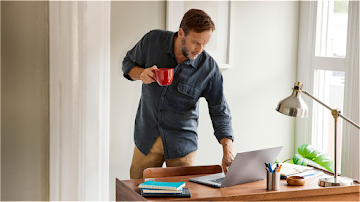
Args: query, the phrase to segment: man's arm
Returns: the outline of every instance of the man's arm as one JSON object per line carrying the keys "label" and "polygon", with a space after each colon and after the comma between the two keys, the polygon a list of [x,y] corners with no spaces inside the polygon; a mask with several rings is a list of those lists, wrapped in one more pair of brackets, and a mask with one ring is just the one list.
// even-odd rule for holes
{"label": "man's arm", "polygon": [[131,80],[141,80],[145,83],[148,84],[153,82],[154,75],[153,74],[155,68],[147,68],[150,66],[146,66],[146,61],[150,60],[149,59],[149,47],[151,47],[150,40],[151,42],[151,36],[153,32],[151,30],[149,33],[145,34],[141,40],[130,50],[127,53],[123,60],[122,65],[123,76],[128,79]]}
{"label": "man's arm", "polygon": [[230,166],[234,159],[233,145],[232,140],[233,139],[226,138],[222,138],[220,142],[222,144],[223,148],[223,154],[222,165],[224,173],[226,174],[227,172],[228,167]]}
{"label": "man's arm", "polygon": [[136,66],[129,71],[128,76],[133,80],[143,80],[141,81],[145,84],[149,84],[153,82],[156,82],[155,77],[154,70],[159,68],[155,65],[153,67],[149,68],[142,68],[138,66]]}
{"label": "man's arm", "polygon": [[209,112],[213,125],[214,130],[214,134],[219,142],[223,147],[223,153],[222,166],[225,174],[227,173],[227,169],[230,165],[234,159],[233,146],[232,142],[234,139],[231,121],[231,115],[230,110],[227,104],[223,91],[223,87],[222,76],[220,71],[217,67],[215,72],[209,80],[207,86],[204,90],[204,96],[208,103]]}

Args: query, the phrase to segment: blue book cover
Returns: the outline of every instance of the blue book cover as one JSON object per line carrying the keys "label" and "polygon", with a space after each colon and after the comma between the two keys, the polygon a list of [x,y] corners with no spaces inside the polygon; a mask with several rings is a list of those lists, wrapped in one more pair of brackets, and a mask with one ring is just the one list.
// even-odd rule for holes
{"label": "blue book cover", "polygon": [[185,182],[163,182],[148,180],[150,181],[147,181],[138,185],[139,188],[156,189],[174,190],[178,190],[185,186]]}

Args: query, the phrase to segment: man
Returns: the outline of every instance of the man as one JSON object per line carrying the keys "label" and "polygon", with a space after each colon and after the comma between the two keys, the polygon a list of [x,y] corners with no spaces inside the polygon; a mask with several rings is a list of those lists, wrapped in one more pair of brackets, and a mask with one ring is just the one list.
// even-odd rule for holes
{"label": "man", "polygon": [[[143,82],[142,93],[135,121],[135,129],[134,133],[135,147],[130,172],[131,179],[137,179],[142,178],[143,170],[149,167],[161,167],[165,160],[167,167],[178,166],[193,166],[197,148],[197,131],[199,112],[199,98],[204,96],[207,101],[210,115],[212,121],[216,137],[223,147],[223,153],[222,166],[225,173],[234,159],[232,144],[233,138],[230,112],[223,93],[222,75],[215,60],[203,49],[210,40],[215,27],[213,21],[203,10],[192,9],[185,13],[180,25],[179,31],[175,33],[162,30],[153,30],[146,34],[127,54],[123,61],[123,67],[124,77],[130,80],[139,80]],[[154,70],[158,68],[174,68],[174,75],[172,84],[168,86],[161,86],[156,84]]]}

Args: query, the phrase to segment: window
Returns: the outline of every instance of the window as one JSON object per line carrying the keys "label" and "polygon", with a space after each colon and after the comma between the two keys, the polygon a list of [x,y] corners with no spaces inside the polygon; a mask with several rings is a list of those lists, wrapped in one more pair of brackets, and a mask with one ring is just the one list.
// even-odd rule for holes
{"label": "window", "polygon": [[[359,77],[360,73],[359,56],[359,23],[360,2],[356,1],[334,0],[321,0],[317,1],[300,2],[299,52],[298,61],[298,79],[304,83],[304,89],[324,103],[334,109],[339,109],[343,115],[349,118],[359,125],[360,104],[359,100],[360,92]],[[315,101],[305,96],[303,97],[309,106],[309,118],[302,120],[296,120],[296,129],[295,144],[297,147],[304,143],[308,143],[325,151],[334,159],[334,120],[330,111]],[[343,175],[358,179],[360,176],[360,165],[358,160],[360,157],[360,132],[350,124],[340,118],[338,119],[337,160],[338,172],[341,170]],[[342,134],[343,128],[346,132]]]}
{"label": "window", "polygon": [[316,39],[315,56],[330,57],[335,57],[346,58],[346,47],[348,16],[348,9],[349,1],[342,0],[340,1],[318,1],[317,11],[316,30]]}
{"label": "window", "polygon": [[[344,93],[344,89],[345,73],[341,71],[315,70],[314,75],[314,95],[320,100],[329,106],[333,109],[337,109],[343,112]],[[334,160],[334,119],[329,110],[321,105],[317,103],[313,105],[313,116],[312,139],[313,145],[315,145],[328,153],[330,157]],[[338,119],[337,131],[338,133],[338,146],[340,152],[341,150],[342,128],[342,119]],[[338,168],[340,169],[340,165]]]}
{"label": "window", "polygon": [[[315,97],[327,105],[334,109],[338,109],[343,112],[344,95],[346,91],[345,87],[347,51],[348,21],[349,0],[319,0],[317,1],[301,2],[300,17],[301,22],[300,25],[299,51],[298,80],[304,81],[308,85],[305,89]],[[334,160],[334,119],[331,114],[330,110],[313,100],[307,98],[310,110],[310,118],[302,122],[297,120],[296,141],[300,143],[309,143],[318,148],[328,153],[330,157]],[[342,121],[340,117],[337,127],[338,141],[337,159],[338,171],[340,171],[341,153]],[[306,137],[298,137],[302,135]]]}
{"label": "window", "polygon": [[[313,65],[313,95],[333,109],[337,109],[343,112],[344,93],[346,52],[347,36],[348,14],[348,9],[349,1],[342,0],[338,1],[331,0],[329,1],[317,1],[316,30],[316,35],[314,44]],[[329,110],[317,103],[313,103],[312,136],[312,144],[317,147],[328,153],[330,157],[334,160],[334,119]],[[342,119],[340,119],[337,128],[338,140],[337,142],[338,146],[337,159],[340,163],[342,131]],[[341,170],[340,165],[338,162],[338,170]]]}

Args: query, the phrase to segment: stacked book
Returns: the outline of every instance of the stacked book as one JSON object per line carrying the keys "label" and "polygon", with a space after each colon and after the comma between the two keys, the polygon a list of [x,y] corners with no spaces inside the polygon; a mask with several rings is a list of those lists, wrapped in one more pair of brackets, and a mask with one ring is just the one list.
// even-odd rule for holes
{"label": "stacked book", "polygon": [[162,182],[149,180],[145,182],[138,185],[139,188],[141,188],[141,195],[145,197],[191,197],[191,195],[189,189],[184,187],[185,186],[185,182]]}

